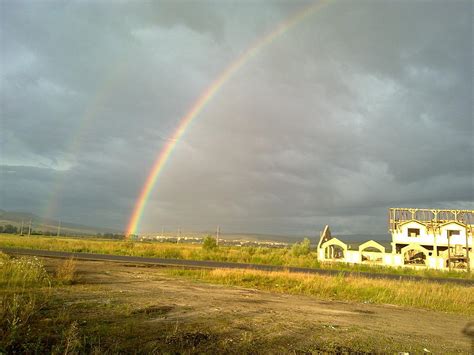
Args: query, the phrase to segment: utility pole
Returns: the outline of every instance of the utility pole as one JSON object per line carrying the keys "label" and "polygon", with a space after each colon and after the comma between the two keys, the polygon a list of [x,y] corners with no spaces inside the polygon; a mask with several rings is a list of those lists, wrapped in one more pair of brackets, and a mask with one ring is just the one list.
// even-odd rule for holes
{"label": "utility pole", "polygon": [[164,237],[164,227],[162,227],[161,236]]}
{"label": "utility pole", "polygon": [[23,230],[24,224],[24,220],[22,220],[21,228],[20,231],[20,235],[23,236]]}
{"label": "utility pole", "polygon": [[61,221],[59,218],[59,222],[57,230],[57,237],[59,237],[60,233],[61,225]]}
{"label": "utility pole", "polygon": [[466,232],[466,258],[467,270],[469,274],[470,272],[470,261],[469,248],[468,239],[468,235]]}
{"label": "utility pole", "polygon": [[28,237],[30,237],[32,224],[32,220],[30,219],[28,231]]}
{"label": "utility pole", "polygon": [[216,231],[216,245],[219,245],[219,237],[220,231],[220,227],[218,224]]}
{"label": "utility pole", "polygon": [[181,229],[179,226],[178,230],[178,234],[177,243],[179,243],[179,241],[181,233]]}
{"label": "utility pole", "polygon": [[450,237],[450,231],[447,231],[448,250],[448,266],[450,272],[451,270],[451,254]]}

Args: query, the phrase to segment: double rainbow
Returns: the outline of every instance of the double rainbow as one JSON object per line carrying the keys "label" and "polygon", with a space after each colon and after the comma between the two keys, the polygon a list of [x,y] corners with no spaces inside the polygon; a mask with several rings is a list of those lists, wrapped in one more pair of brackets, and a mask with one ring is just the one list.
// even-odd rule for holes
{"label": "double rainbow", "polygon": [[284,33],[325,5],[329,1],[322,0],[303,8],[281,23],[272,31],[257,40],[221,73],[195,102],[191,108],[181,120],[177,128],[165,146],[159,153],[137,199],[126,230],[126,237],[136,234],[141,219],[147,202],[159,176],[179,140],[183,135],[191,122],[201,111],[205,106],[216,95],[219,90],[241,67],[258,53],[263,48],[270,44],[277,38]]}

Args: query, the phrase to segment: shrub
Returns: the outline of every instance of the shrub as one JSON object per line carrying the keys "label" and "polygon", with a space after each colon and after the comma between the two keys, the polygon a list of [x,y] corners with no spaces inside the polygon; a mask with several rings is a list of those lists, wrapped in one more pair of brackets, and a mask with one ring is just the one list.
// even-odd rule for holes
{"label": "shrub", "polygon": [[69,284],[73,282],[75,276],[77,263],[75,259],[74,258],[70,258],[59,264],[56,269],[56,279],[62,283]]}
{"label": "shrub", "polygon": [[311,250],[310,249],[310,241],[308,238],[304,238],[304,240],[300,243],[296,243],[292,246],[291,251],[293,255],[297,257],[309,254]]}
{"label": "shrub", "polygon": [[218,248],[216,238],[210,236],[206,236],[203,241],[203,249],[206,250],[214,250]]}

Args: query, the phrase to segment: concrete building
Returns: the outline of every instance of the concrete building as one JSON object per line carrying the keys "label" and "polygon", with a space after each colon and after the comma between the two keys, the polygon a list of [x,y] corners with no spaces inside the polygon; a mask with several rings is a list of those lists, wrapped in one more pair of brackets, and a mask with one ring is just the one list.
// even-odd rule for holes
{"label": "concrete building", "polygon": [[321,232],[318,248],[318,257],[320,261],[379,265],[399,267],[428,268],[446,270],[474,270],[473,236],[474,232],[474,210],[452,210],[401,208],[390,208],[389,212],[388,225],[392,237],[391,246],[391,251],[387,252],[385,247],[376,241],[370,240],[357,247],[353,247],[332,235],[328,226]]}

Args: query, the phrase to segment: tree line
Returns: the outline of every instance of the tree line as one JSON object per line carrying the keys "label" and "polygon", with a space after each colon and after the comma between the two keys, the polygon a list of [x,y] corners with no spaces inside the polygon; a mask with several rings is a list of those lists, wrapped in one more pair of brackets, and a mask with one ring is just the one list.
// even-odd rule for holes
{"label": "tree line", "polygon": [[[27,234],[34,235],[53,236],[57,236],[57,231],[47,230],[35,230],[33,229],[28,233],[28,226],[24,226],[22,232],[20,227],[9,224],[3,225],[5,226],[0,225],[0,233],[7,234],[16,234],[29,235]],[[115,239],[120,240],[125,238],[124,234],[114,233],[97,233],[95,236],[99,238],[111,239]],[[72,236],[72,235],[62,232],[61,232],[60,236]]]}
{"label": "tree line", "polygon": [[[21,232],[21,228],[10,224],[6,224],[8,225],[2,226],[0,224],[0,233],[15,234],[20,234]],[[47,231],[33,230],[33,228],[30,232],[31,235],[55,235],[55,233],[51,231]],[[24,227],[23,228],[23,234],[28,234],[28,226]]]}

